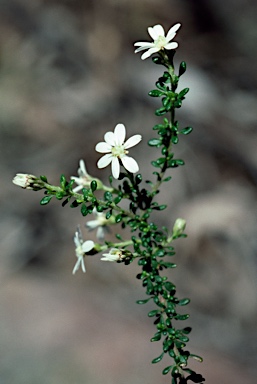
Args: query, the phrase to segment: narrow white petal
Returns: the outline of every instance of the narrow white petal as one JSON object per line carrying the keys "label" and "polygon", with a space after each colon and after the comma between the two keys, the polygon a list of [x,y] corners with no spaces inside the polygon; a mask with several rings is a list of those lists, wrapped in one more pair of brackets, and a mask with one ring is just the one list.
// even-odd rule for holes
{"label": "narrow white petal", "polygon": [[84,185],[78,185],[77,187],[73,188],[73,192],[76,193],[81,190],[82,190],[83,186]]}
{"label": "narrow white petal", "polygon": [[131,157],[127,156],[123,156],[121,160],[124,167],[125,168],[130,172],[133,173],[135,173],[139,171],[139,167],[137,162]]}
{"label": "narrow white petal", "polygon": [[84,175],[88,175],[85,164],[84,160],[81,159],[79,163],[80,168],[83,174]]}
{"label": "narrow white petal", "polygon": [[112,146],[116,145],[115,144],[115,136],[113,132],[107,132],[106,134],[105,132],[104,138],[106,142],[107,143]]}
{"label": "narrow white petal", "polygon": [[178,43],[176,42],[173,42],[169,43],[165,45],[165,49],[170,50],[170,49],[174,49],[178,47]]}
{"label": "narrow white petal", "polygon": [[73,269],[72,274],[74,274],[78,271],[80,264],[80,259],[78,259]]}
{"label": "narrow white petal", "polygon": [[115,145],[122,145],[124,142],[126,134],[126,129],[124,125],[125,124],[118,123],[120,124],[117,124],[114,130],[115,140]]}
{"label": "narrow white petal", "polygon": [[144,53],[141,57],[142,60],[144,60],[149,57],[153,54],[159,51],[161,49],[157,48],[152,48],[150,49]]}
{"label": "narrow white petal", "polygon": [[84,273],[86,273],[86,270],[84,262],[84,258],[81,258],[81,268]]}
{"label": "narrow white petal", "polygon": [[112,170],[113,177],[116,179],[118,179],[120,172],[120,166],[119,161],[117,157],[113,157],[112,160],[111,168]]}
{"label": "narrow white petal", "polygon": [[111,162],[113,158],[112,154],[107,154],[105,155],[98,160],[97,165],[98,168],[103,168],[109,165]]}
{"label": "narrow white petal", "polygon": [[154,43],[150,43],[152,44],[148,44],[147,46],[143,46],[136,49],[134,52],[137,53],[143,50],[149,49],[155,46]]}
{"label": "narrow white petal", "polygon": [[154,45],[153,44],[152,42],[137,42],[133,44],[135,45],[133,46],[136,46],[148,48],[150,45],[150,47]]}
{"label": "narrow white petal", "polygon": [[99,221],[97,220],[91,220],[86,223],[86,227],[90,229],[94,229],[98,227],[99,225]]}
{"label": "narrow white petal", "polygon": [[96,236],[98,240],[104,240],[105,236],[105,232],[103,227],[101,226],[99,226],[96,233]]}
{"label": "narrow white petal", "polygon": [[95,146],[95,150],[100,153],[106,153],[111,152],[112,146],[109,144],[105,142],[101,142],[99,143]]}
{"label": "narrow white petal", "polygon": [[168,32],[166,37],[167,41],[168,41],[172,40],[175,36],[178,29],[179,29],[181,25],[182,24],[178,23],[176,24],[170,28]]}
{"label": "narrow white petal", "polygon": [[152,40],[156,40],[159,36],[165,36],[165,33],[163,27],[159,24],[156,25],[148,28],[149,35],[154,39]]}
{"label": "narrow white petal", "polygon": [[78,232],[76,232],[74,237],[74,241],[76,248],[81,245],[79,238],[79,236]]}
{"label": "narrow white petal", "polygon": [[94,242],[92,240],[88,240],[86,241],[82,244],[82,248],[83,252],[87,253],[88,252],[94,248]]}
{"label": "narrow white petal", "polygon": [[124,148],[127,149],[132,147],[136,145],[142,140],[142,136],[138,134],[139,135],[134,135],[130,138],[124,143]]}
{"label": "narrow white petal", "polygon": [[75,181],[76,184],[80,184],[81,183],[81,179],[80,178],[75,176],[71,176],[70,179]]}

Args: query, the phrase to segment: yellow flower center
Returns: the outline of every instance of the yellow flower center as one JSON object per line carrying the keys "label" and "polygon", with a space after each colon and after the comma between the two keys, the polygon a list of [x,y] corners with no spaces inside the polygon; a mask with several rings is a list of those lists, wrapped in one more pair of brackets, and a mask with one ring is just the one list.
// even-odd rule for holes
{"label": "yellow flower center", "polygon": [[163,36],[159,36],[154,42],[155,46],[159,48],[159,49],[163,49],[167,43],[166,38]]}
{"label": "yellow flower center", "polygon": [[112,155],[116,157],[121,158],[127,154],[128,153],[127,149],[126,151],[123,145],[118,145],[112,148]]}

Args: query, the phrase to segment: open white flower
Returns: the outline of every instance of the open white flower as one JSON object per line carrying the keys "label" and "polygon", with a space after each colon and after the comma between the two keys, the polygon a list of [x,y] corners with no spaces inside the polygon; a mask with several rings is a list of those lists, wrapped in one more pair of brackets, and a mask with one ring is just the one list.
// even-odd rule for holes
{"label": "open white flower", "polygon": [[120,164],[119,160],[121,160],[122,164],[129,172],[134,173],[138,172],[139,168],[137,163],[132,157],[128,156],[128,149],[138,144],[142,140],[142,136],[138,134],[133,136],[126,141],[125,142],[126,131],[126,127],[122,124],[117,124],[113,132],[107,132],[104,136],[105,142],[101,142],[97,144],[95,148],[97,152],[102,153],[107,153],[99,159],[97,164],[98,168],[103,168],[107,166],[111,163],[112,174],[115,179],[118,179],[120,172]]}
{"label": "open white flower", "polygon": [[79,163],[78,174],[79,177],[73,176],[71,176],[71,179],[75,181],[76,185],[77,184],[79,185],[73,189],[73,193],[74,191],[75,193],[79,191],[83,188],[85,187],[89,187],[91,183],[94,178],[90,176],[87,172],[84,160],[81,159]]}
{"label": "open white flower", "polygon": [[179,29],[182,24],[178,23],[171,27],[165,37],[165,32],[163,27],[159,24],[148,28],[148,32],[154,41],[152,42],[137,42],[133,45],[140,47],[135,50],[135,53],[139,52],[143,50],[147,50],[141,57],[142,61],[143,60],[149,57],[153,54],[159,51],[164,49],[168,50],[175,49],[179,46],[177,42],[170,42],[175,36],[178,29]]}
{"label": "open white flower", "polygon": [[115,222],[114,216],[109,219],[106,219],[106,214],[101,212],[97,212],[97,211],[94,207],[93,213],[95,214],[96,218],[95,220],[91,220],[86,223],[86,227],[90,230],[93,230],[97,228],[96,236],[98,240],[104,240],[105,234],[105,233],[109,231],[108,223],[109,224],[114,224]]}
{"label": "open white flower", "polygon": [[74,239],[75,247],[75,253],[77,257],[77,261],[75,265],[72,273],[75,274],[80,267],[85,274],[86,270],[84,262],[84,258],[85,254],[93,249],[95,245],[93,241],[89,240],[84,242],[82,236],[80,229],[79,227],[75,233]]}
{"label": "open white flower", "polygon": [[102,261],[116,262],[122,260],[123,256],[124,258],[123,251],[120,249],[116,248],[112,248],[108,253],[103,254],[104,257],[101,258]]}

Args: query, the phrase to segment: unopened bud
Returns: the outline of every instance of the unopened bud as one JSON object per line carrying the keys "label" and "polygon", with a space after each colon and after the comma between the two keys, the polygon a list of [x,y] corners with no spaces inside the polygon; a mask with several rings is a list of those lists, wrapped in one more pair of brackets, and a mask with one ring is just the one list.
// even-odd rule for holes
{"label": "unopened bud", "polygon": [[44,188],[44,182],[35,176],[30,174],[27,174],[19,173],[13,178],[12,182],[16,185],[22,188],[27,189],[34,190],[36,191],[41,189]]}
{"label": "unopened bud", "polygon": [[185,220],[181,218],[177,218],[173,227],[173,237],[177,237],[182,234],[185,229],[186,225],[186,221]]}

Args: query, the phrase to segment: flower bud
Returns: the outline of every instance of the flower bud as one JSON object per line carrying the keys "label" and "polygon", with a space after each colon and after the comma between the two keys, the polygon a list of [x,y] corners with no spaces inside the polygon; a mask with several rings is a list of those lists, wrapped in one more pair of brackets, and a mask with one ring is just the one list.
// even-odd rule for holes
{"label": "flower bud", "polygon": [[177,237],[181,235],[185,229],[186,225],[186,221],[185,220],[181,218],[177,218],[173,227],[173,237]]}
{"label": "flower bud", "polygon": [[13,179],[12,182],[16,185],[21,187],[22,188],[27,189],[34,190],[36,191],[44,188],[45,183],[40,179],[33,175],[29,174],[18,173]]}

